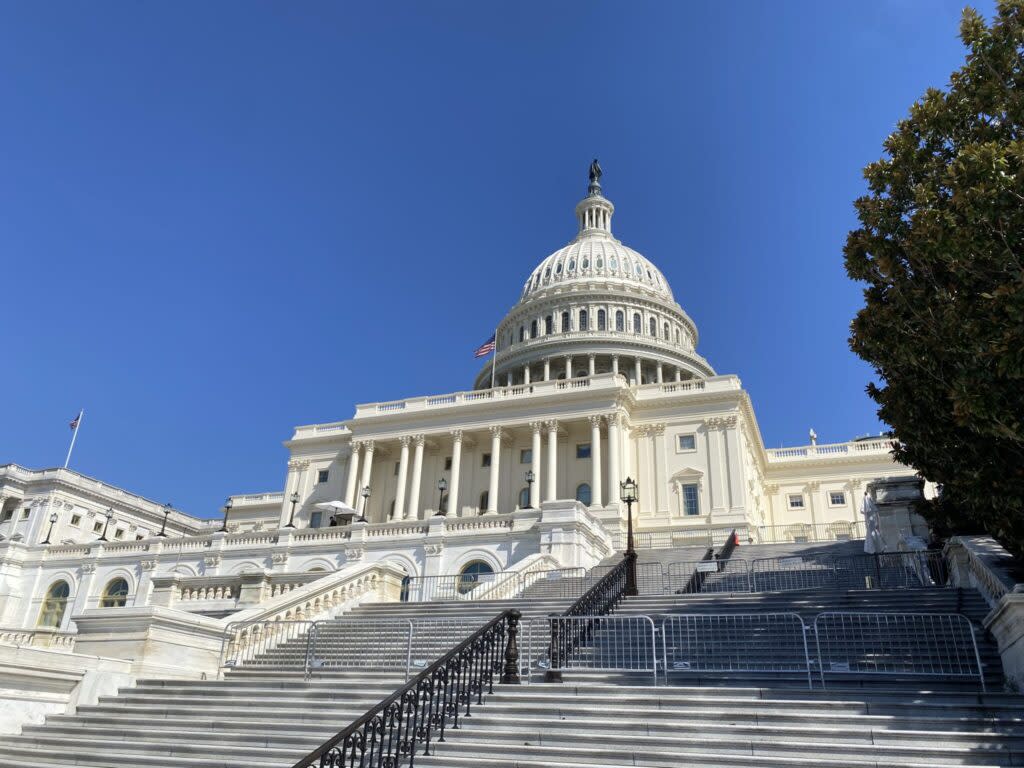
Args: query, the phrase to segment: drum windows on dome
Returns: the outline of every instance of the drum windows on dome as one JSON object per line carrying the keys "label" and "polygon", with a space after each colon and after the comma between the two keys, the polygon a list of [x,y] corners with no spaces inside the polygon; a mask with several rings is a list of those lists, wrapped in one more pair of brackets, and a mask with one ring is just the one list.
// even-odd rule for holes
{"label": "drum windows on dome", "polygon": [[598,269],[602,269],[603,267],[603,259],[602,257],[598,257],[596,261],[596,268]]}
{"label": "drum windows on dome", "polygon": [[582,270],[586,270],[589,269],[590,263],[589,258],[583,258],[581,266]]}
{"label": "drum windows on dome", "polygon": [[609,266],[610,270],[617,270],[618,266],[617,260],[614,256],[609,259]]}
{"label": "drum windows on dome", "polygon": [[576,268],[576,263],[574,259],[571,259],[568,264],[568,268],[567,268],[569,272],[574,272]]}
{"label": "drum windows on dome", "polygon": [[619,332],[624,332],[624,311],[618,310],[615,314],[615,330]]}
{"label": "drum windows on dome", "polygon": [[633,332],[636,334],[642,334],[642,322],[641,317],[639,313],[634,313],[633,318]]}
{"label": "drum windows on dome", "polygon": [[606,331],[606,313],[604,309],[599,309],[597,313],[597,330],[602,331]]}
{"label": "drum windows on dome", "polygon": [[657,322],[654,318],[650,318],[649,325],[649,329],[651,337],[657,337]]}
{"label": "drum windows on dome", "polygon": [[553,315],[549,315],[545,317],[545,334],[550,336],[553,332]]}
{"label": "drum windows on dome", "polygon": [[589,330],[589,318],[587,310],[584,309],[579,311],[579,330],[584,331]]}
{"label": "drum windows on dome", "polygon": [[556,275],[560,275],[562,271],[562,264],[560,263],[556,265],[555,273]]}
{"label": "drum windows on dome", "polygon": [[571,326],[570,313],[567,311],[561,313],[561,330],[563,333],[569,331]]}

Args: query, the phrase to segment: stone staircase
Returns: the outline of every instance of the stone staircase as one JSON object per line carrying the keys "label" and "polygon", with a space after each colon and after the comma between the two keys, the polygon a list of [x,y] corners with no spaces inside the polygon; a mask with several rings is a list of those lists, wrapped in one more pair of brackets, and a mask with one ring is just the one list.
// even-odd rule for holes
{"label": "stone staircase", "polygon": [[[830,677],[828,690],[808,690],[806,673],[690,673],[670,669],[667,685],[650,686],[650,675],[567,669],[562,683],[542,683],[536,674],[519,686],[495,686],[495,693],[427,756],[417,756],[416,765],[455,768],[561,768],[648,766],[707,768],[810,766],[829,768],[935,768],[1024,765],[1024,698],[1002,692],[999,659],[992,644],[979,633],[978,640],[990,693],[980,694],[976,682],[906,677]],[[336,621],[319,625],[314,666],[306,676],[307,638],[293,639],[226,673],[223,681],[144,680],[72,715],[50,716],[44,726],[28,726],[20,736],[0,737],[0,768],[53,768],[70,764],[94,768],[224,768],[243,764],[257,768],[287,768],[399,688],[405,680],[405,656],[422,666],[506,608],[524,612],[520,644],[525,656],[536,660],[547,641],[546,615],[562,612],[588,580],[573,584],[539,582],[518,600],[365,604]],[[835,588],[747,594],[652,595],[628,599],[619,606],[617,616],[797,613],[808,623],[819,612],[841,610],[962,613],[977,623],[988,608],[977,593],[950,589],[854,590]],[[741,547],[738,554],[780,558],[822,549],[860,551],[856,542],[837,545],[764,545]],[[690,550],[649,550],[643,562],[673,562],[696,559]],[[396,638],[410,620],[417,629],[411,651]],[[743,647],[743,638],[721,643],[725,653]],[[601,630],[592,643],[608,642],[607,630]]]}
{"label": "stone staircase", "polygon": [[[406,649],[402,647],[400,668],[380,653],[379,639],[389,626],[418,620],[431,635],[420,637],[412,659],[423,666],[507,608],[519,608],[528,619],[564,610],[572,600],[516,600],[498,601],[365,604],[326,626],[321,657],[337,664],[312,670],[309,680],[304,675],[306,645],[304,637],[287,642],[244,665],[229,670],[223,680],[143,680],[113,696],[102,696],[96,705],[80,707],[74,715],[50,716],[43,725],[26,726],[21,735],[0,737],[0,768],[39,768],[71,764],[96,768],[223,768],[239,766],[287,768],[404,684]],[[353,633],[357,641],[340,643],[341,627],[366,622]]]}

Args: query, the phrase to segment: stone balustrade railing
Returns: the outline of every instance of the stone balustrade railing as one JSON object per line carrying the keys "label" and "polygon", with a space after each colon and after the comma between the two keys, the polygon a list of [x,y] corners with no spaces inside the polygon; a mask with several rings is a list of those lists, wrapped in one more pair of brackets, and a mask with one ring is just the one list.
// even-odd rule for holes
{"label": "stone balustrade railing", "polygon": [[165,607],[173,607],[189,611],[255,606],[288,593],[327,576],[325,571],[312,571],[296,573],[268,573],[261,570],[228,576],[186,577],[175,575],[152,578],[153,588],[152,604]]}
{"label": "stone balustrade railing", "polygon": [[32,629],[16,628],[0,628],[0,644],[21,647],[49,648],[55,650],[71,652],[75,641],[75,633],[69,631],[41,628]]}
{"label": "stone balustrade railing", "polygon": [[1002,598],[1015,589],[1016,581],[1013,575],[1013,556],[993,539],[986,536],[961,536],[950,539],[946,544],[944,550],[945,556],[950,565],[950,575],[953,585],[976,589],[983,595],[990,607],[995,608]]}
{"label": "stone balustrade railing", "polygon": [[769,462],[784,462],[819,459],[837,456],[855,456],[886,455],[892,453],[892,441],[889,437],[870,440],[851,441],[843,443],[810,445],[786,448],[766,448],[766,454]]}

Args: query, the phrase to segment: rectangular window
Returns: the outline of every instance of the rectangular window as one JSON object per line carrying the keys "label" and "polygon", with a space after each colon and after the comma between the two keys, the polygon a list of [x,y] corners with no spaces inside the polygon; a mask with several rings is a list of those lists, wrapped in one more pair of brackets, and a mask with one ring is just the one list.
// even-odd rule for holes
{"label": "rectangular window", "polygon": [[482,456],[482,460],[481,467],[491,467],[491,453],[484,453]]}
{"label": "rectangular window", "polygon": [[829,494],[829,502],[831,506],[842,506],[846,504],[845,493],[841,491],[831,491]]}
{"label": "rectangular window", "polygon": [[681,452],[695,451],[696,449],[695,435],[691,434],[678,435],[678,450]]}
{"label": "rectangular window", "polygon": [[393,475],[396,476],[399,474],[400,462],[395,461],[394,466]]}
{"label": "rectangular window", "polygon": [[31,512],[30,508],[25,508],[22,512],[21,519],[24,520],[29,518]]}
{"label": "rectangular window", "polygon": [[6,522],[12,519],[13,515],[13,510],[6,510],[0,518],[0,522]]}
{"label": "rectangular window", "polygon": [[323,484],[328,482],[329,476],[329,470],[319,470],[317,477],[317,484]]}
{"label": "rectangular window", "polygon": [[78,527],[81,521],[81,516],[76,514],[72,515],[70,523],[73,526]]}
{"label": "rectangular window", "polygon": [[789,508],[794,509],[800,509],[804,508],[804,500],[802,495],[798,494],[792,494],[788,496],[788,504]]}
{"label": "rectangular window", "polygon": [[135,538],[136,541],[140,541],[144,540],[144,536],[140,534],[137,534]]}
{"label": "rectangular window", "polygon": [[532,449],[521,449],[520,454],[520,464],[528,464],[532,463]]}
{"label": "rectangular window", "polygon": [[322,511],[315,511],[311,513],[310,520],[309,528],[317,528],[321,527],[322,521]]}
{"label": "rectangular window", "polygon": [[582,443],[576,445],[576,459],[589,459],[591,456],[591,443]]}
{"label": "rectangular window", "polygon": [[445,457],[444,468],[446,471],[450,471],[452,467],[452,456]]}
{"label": "rectangular window", "polygon": [[95,522],[93,526],[93,532],[96,533],[100,533],[103,529],[103,524],[99,522]]}
{"label": "rectangular window", "polygon": [[683,498],[684,514],[688,516],[696,516],[700,514],[698,488],[697,484],[685,484],[682,486]]}
{"label": "rectangular window", "polygon": [[114,538],[117,539],[123,539],[125,531],[122,529],[116,529],[115,531]]}

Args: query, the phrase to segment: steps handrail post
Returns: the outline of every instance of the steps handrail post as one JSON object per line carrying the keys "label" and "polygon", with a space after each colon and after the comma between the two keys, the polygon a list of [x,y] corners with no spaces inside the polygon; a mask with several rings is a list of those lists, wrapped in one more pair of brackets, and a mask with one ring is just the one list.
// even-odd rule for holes
{"label": "steps handrail post", "polygon": [[500,680],[501,684],[521,685],[519,670],[519,650],[517,640],[521,611],[514,609],[509,612],[507,622],[507,639],[504,651],[504,668]]}

